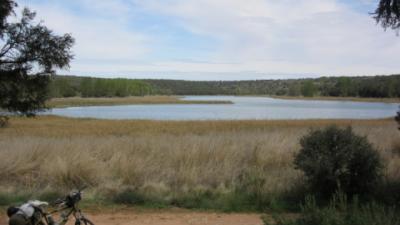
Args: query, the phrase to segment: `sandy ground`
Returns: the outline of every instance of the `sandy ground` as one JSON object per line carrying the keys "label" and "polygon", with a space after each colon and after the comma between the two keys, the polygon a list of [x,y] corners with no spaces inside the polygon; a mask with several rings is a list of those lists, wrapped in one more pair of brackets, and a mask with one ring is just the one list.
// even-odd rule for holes
{"label": "sandy ground", "polygon": [[[168,211],[146,212],[129,211],[119,212],[91,213],[87,213],[86,217],[93,221],[95,225],[263,225],[259,214],[232,213],[230,214],[207,212],[177,211],[169,210]],[[0,225],[7,225],[7,221],[6,217],[2,216],[1,217]],[[73,218],[67,225],[74,225]]]}

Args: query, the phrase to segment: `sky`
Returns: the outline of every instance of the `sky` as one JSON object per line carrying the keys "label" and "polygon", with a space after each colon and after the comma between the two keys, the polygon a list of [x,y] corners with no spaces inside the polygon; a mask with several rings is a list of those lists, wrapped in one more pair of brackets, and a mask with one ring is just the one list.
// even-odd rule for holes
{"label": "sky", "polygon": [[384,31],[370,16],[379,0],[17,0],[20,11],[25,6],[37,12],[37,19],[58,34],[71,33],[76,42],[72,50],[75,56],[69,70],[58,71],[59,74],[105,77],[200,80],[239,80],[272,79],[329,76],[352,76],[400,73],[399,55],[400,51],[400,37],[392,30]]}

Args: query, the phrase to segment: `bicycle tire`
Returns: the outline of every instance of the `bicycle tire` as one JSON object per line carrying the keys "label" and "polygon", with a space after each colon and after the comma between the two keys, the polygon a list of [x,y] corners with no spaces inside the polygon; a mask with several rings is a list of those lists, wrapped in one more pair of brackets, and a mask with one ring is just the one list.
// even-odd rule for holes
{"label": "bicycle tire", "polygon": [[89,220],[90,219],[84,218],[79,219],[82,220],[80,221],[84,223],[81,225],[94,225],[94,223]]}

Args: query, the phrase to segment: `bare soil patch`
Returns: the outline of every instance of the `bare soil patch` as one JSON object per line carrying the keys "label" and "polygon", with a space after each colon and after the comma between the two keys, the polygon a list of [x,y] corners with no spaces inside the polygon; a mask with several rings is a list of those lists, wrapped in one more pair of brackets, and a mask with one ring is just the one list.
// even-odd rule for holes
{"label": "bare soil patch", "polygon": [[[184,210],[168,210],[166,211],[147,212],[133,211],[114,212],[96,213],[91,213],[87,214],[88,218],[93,221],[95,225],[263,225],[259,214],[233,213],[227,214],[223,213],[203,212],[195,212]],[[3,216],[1,218],[0,225],[7,225],[7,218]],[[75,221],[71,220],[67,225],[73,225]]]}

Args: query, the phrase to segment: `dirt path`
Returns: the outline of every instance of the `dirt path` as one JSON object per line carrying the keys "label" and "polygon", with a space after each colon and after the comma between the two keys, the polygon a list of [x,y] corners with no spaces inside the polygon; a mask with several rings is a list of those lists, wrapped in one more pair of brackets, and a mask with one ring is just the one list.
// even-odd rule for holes
{"label": "dirt path", "polygon": [[[169,211],[145,212],[132,211],[97,213],[88,213],[87,217],[95,223],[95,225],[262,225],[259,214],[254,214],[234,213],[230,214],[206,212],[179,211],[167,210]],[[7,219],[2,216],[1,218],[0,225],[7,225]],[[73,225],[75,222],[71,220],[67,225]]]}

